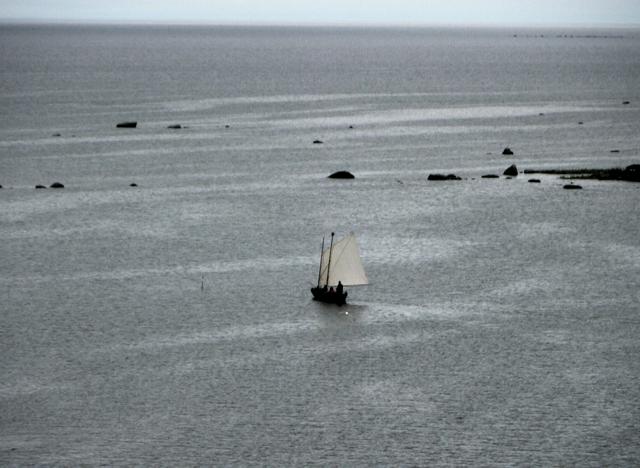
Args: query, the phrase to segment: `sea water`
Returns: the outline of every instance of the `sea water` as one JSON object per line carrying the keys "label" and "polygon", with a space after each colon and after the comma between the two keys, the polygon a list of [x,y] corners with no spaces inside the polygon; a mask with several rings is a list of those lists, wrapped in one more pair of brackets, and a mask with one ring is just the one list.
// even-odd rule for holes
{"label": "sea water", "polygon": [[[640,161],[640,31],[631,29],[331,28],[5,25],[0,27],[0,418],[0,464],[437,466],[442,465],[633,466],[640,462],[640,184],[585,179],[582,190],[567,191],[557,176],[482,179],[515,163],[519,169],[621,167]],[[322,237],[356,232],[370,286],[349,289],[349,305],[341,308],[312,302],[309,289],[316,281]],[[430,173],[457,173],[461,181],[428,182]],[[327,179],[337,169],[353,172],[354,180]],[[115,128],[122,121],[138,121],[137,129]],[[66,188],[35,190],[58,181]]]}

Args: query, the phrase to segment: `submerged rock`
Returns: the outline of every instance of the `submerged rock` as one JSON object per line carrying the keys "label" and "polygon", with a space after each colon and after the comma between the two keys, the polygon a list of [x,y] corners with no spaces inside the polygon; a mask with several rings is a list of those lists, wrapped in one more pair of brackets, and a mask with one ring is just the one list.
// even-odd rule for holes
{"label": "submerged rock", "polygon": [[481,178],[490,179],[500,178],[499,177],[501,176],[494,174],[484,174],[486,175],[482,175]]}
{"label": "submerged rock", "polygon": [[130,187],[138,187],[138,184],[136,183],[132,183],[131,182]]}
{"label": "submerged rock", "polygon": [[513,164],[507,168],[503,173],[503,175],[508,176],[516,176],[518,175],[518,171],[516,166],[517,165]]}
{"label": "submerged rock", "polygon": [[180,129],[183,127],[179,124],[172,124],[174,125],[170,125],[166,128],[171,129]]}
{"label": "submerged rock", "polygon": [[51,137],[60,137],[62,136],[61,133],[55,133],[51,135],[53,136]]}
{"label": "submerged rock", "polygon": [[47,188],[43,185],[39,184],[35,186],[35,189],[45,189]]}
{"label": "submerged rock", "polygon": [[319,140],[315,140],[314,139],[313,144],[323,144],[323,141]]}
{"label": "submerged rock", "polygon": [[117,124],[116,127],[119,128],[136,128],[137,126],[137,122],[133,121],[129,121],[131,122],[122,122]]}
{"label": "submerged rock", "polygon": [[347,171],[338,171],[328,176],[328,178],[337,179],[354,179],[355,177],[353,174]]}
{"label": "submerged rock", "polygon": [[625,105],[629,105],[630,103],[630,101],[626,100],[628,101],[623,101],[622,104]]}
{"label": "submerged rock", "polygon": [[508,147],[505,147],[502,153],[502,155],[512,155],[514,154],[512,150]]}
{"label": "submerged rock", "polygon": [[50,185],[50,188],[64,188],[64,185],[62,183],[58,182],[54,182],[54,183]]}
{"label": "submerged rock", "polygon": [[571,190],[575,190],[582,189],[582,186],[573,184],[568,184],[563,186],[563,189]]}
{"label": "submerged rock", "polygon": [[442,174],[429,174],[427,180],[432,181],[436,181],[457,180],[462,180],[462,179],[454,174],[450,174],[446,175]]}
{"label": "submerged rock", "polygon": [[541,180],[539,179],[529,179],[528,182],[531,183],[541,183]]}

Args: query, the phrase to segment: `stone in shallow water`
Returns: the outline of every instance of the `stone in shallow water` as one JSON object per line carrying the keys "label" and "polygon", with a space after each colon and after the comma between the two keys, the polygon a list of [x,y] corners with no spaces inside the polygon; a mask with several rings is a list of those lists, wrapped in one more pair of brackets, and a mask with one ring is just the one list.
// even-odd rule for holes
{"label": "stone in shallow water", "polygon": [[518,175],[518,171],[516,165],[514,164],[510,166],[503,172],[503,175],[510,176],[516,176]]}
{"label": "stone in shallow water", "polygon": [[328,176],[328,178],[337,179],[354,179],[355,177],[353,174],[347,171],[338,171]]}
{"label": "stone in shallow water", "polygon": [[133,121],[129,121],[131,122],[122,122],[117,124],[116,127],[119,128],[136,128],[137,126],[137,122]]}
{"label": "stone in shallow water", "polygon": [[426,180],[435,181],[458,180],[462,179],[454,174],[443,175],[445,174],[429,174],[428,179]]}

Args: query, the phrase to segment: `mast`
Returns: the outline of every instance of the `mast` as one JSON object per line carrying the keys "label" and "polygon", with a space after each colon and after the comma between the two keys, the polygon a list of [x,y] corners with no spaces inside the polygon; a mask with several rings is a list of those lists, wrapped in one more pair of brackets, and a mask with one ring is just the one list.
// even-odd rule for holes
{"label": "mast", "polygon": [[329,252],[329,256],[327,268],[327,276],[325,286],[328,286],[330,274],[330,269],[332,252],[334,233],[333,231],[331,234],[331,240]]}
{"label": "mast", "polygon": [[318,277],[317,287],[319,288],[320,286],[320,282],[322,269],[322,265],[323,255],[324,249],[325,237],[323,236],[321,251],[320,263]]}

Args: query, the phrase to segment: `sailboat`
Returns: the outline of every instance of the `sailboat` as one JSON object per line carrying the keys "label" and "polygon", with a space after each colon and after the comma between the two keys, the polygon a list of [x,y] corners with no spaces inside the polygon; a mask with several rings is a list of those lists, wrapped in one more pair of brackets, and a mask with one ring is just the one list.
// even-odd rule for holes
{"label": "sailboat", "polygon": [[334,243],[334,234],[332,231],[330,247],[325,250],[324,245],[325,241],[323,237],[317,286],[310,289],[314,299],[321,302],[341,305],[345,304],[348,293],[343,290],[343,286],[355,286],[368,284],[368,280],[363,267],[355,235],[352,233]]}

